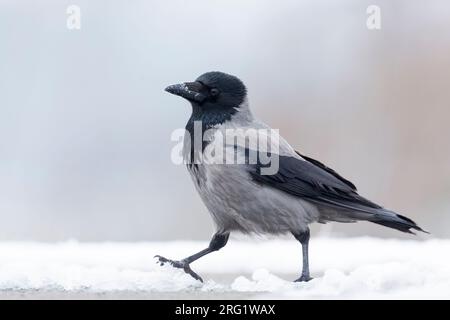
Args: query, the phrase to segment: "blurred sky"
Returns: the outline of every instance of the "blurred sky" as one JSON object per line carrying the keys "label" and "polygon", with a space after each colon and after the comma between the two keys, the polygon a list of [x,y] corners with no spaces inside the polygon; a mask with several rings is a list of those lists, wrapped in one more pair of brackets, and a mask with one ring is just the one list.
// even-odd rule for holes
{"label": "blurred sky", "polygon": [[[173,130],[184,126],[190,114],[190,105],[162,91],[168,84],[192,80],[206,71],[219,70],[239,76],[249,87],[249,99],[255,115],[276,129],[299,150],[324,162],[357,184],[362,195],[415,219],[422,227],[441,237],[450,237],[450,104],[450,1],[393,0],[379,1],[343,0],[276,1],[272,0],[156,1],[81,0],[65,1],[0,0],[0,240],[139,240],[206,239],[213,233],[210,217],[195,191],[185,168],[171,163],[170,152],[175,143],[169,140]],[[351,235],[403,236],[397,232],[366,223],[346,225],[316,226],[314,232]],[[371,31],[366,28],[366,9],[371,3],[381,7],[381,30]],[[68,30],[66,9],[71,3],[81,7],[81,30]]]}

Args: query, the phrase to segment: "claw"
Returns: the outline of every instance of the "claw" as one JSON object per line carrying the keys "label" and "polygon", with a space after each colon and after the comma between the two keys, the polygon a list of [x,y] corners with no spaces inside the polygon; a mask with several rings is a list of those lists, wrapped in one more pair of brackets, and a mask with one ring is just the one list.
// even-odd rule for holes
{"label": "claw", "polygon": [[191,269],[189,264],[182,260],[181,261],[168,259],[159,255],[156,255],[155,258],[158,258],[158,264],[159,262],[162,267],[165,263],[168,263],[174,267],[177,268],[182,269],[188,274],[192,276],[195,280],[200,280],[198,281],[203,282],[203,279],[196,273]]}
{"label": "claw", "polygon": [[301,275],[301,277],[294,281],[297,282],[307,282],[313,279],[313,278],[308,275]]}

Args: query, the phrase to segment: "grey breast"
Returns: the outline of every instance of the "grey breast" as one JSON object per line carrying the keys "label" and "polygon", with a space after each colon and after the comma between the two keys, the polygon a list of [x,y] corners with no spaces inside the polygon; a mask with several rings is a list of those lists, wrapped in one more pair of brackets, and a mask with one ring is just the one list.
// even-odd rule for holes
{"label": "grey breast", "polygon": [[[203,162],[195,165],[188,164],[187,166],[193,181],[199,194],[209,211],[218,231],[237,231],[245,233],[253,233],[262,234],[266,233],[277,234],[302,231],[306,229],[308,224],[318,220],[319,213],[315,205],[279,190],[267,186],[263,186],[253,180],[249,173],[249,164],[212,164],[213,159],[204,159],[208,164]],[[203,152],[206,158],[213,154],[210,149],[215,147],[221,132],[223,137],[225,129],[233,128],[237,123],[230,122],[217,128],[214,134]],[[287,143],[280,136],[280,153],[288,154],[295,157],[299,157]],[[232,146],[226,146],[224,153],[233,152],[238,153],[237,157],[245,156],[240,148],[236,148]],[[245,126],[239,123],[239,128],[256,127],[268,127],[258,121],[257,123],[249,123]],[[185,156],[191,151],[184,150]]]}

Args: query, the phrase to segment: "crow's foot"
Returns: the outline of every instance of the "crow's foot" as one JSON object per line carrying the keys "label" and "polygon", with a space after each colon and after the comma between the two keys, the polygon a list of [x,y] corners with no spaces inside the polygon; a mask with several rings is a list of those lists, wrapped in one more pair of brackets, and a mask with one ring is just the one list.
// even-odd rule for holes
{"label": "crow's foot", "polygon": [[186,273],[190,275],[195,279],[200,281],[203,282],[203,279],[196,273],[191,269],[189,263],[188,263],[183,260],[180,261],[176,260],[171,260],[156,254],[155,258],[158,258],[158,263],[162,266],[167,263],[171,265],[176,268],[183,269]]}
{"label": "crow's foot", "polygon": [[313,278],[308,275],[301,275],[301,277],[294,281],[297,282],[307,282],[313,279]]}

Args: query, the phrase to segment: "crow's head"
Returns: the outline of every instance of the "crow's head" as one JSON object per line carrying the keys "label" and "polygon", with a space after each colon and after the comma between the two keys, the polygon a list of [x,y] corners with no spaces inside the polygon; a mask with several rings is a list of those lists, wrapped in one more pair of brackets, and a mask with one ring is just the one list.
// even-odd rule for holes
{"label": "crow's head", "polygon": [[182,97],[189,101],[192,105],[203,112],[215,111],[216,112],[227,112],[234,113],[246,99],[247,91],[245,86],[241,80],[234,76],[221,72],[213,71],[215,72],[208,72],[200,76],[193,82],[187,82],[168,86],[165,90],[168,92]]}

